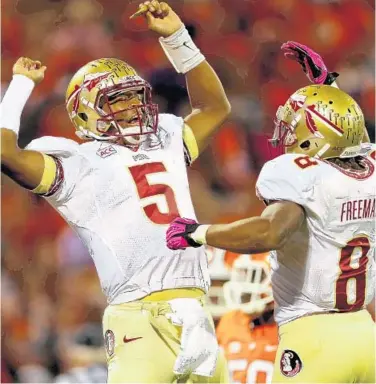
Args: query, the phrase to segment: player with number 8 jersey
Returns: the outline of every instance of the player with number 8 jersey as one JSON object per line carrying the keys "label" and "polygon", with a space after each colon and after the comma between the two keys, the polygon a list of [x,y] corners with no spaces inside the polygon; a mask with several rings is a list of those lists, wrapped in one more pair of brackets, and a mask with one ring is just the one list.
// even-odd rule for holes
{"label": "player with number 8 jersey", "polygon": [[[248,218],[227,224],[203,225],[181,218],[176,218],[167,231],[167,242],[171,250],[204,244],[240,253],[257,253],[270,251],[271,281],[275,306],[274,313],[279,329],[279,343],[274,367],[273,382],[300,383],[375,383],[375,324],[366,308],[375,297],[375,145],[366,141],[363,113],[354,99],[336,87],[321,84],[304,87],[296,92],[277,111],[272,145],[282,150],[282,154],[264,165],[256,183],[256,193],[267,205],[260,216]],[[300,55],[305,55],[311,50],[304,46],[304,54],[299,49]],[[298,45],[290,42],[290,46]]]}
{"label": "player with number 8 jersey", "polygon": [[130,66],[121,60],[104,58],[93,61],[84,66],[73,76],[66,93],[66,107],[78,137],[88,142],[81,144],[63,138],[45,137],[33,140],[24,151],[16,146],[21,111],[36,82],[42,81],[45,68],[38,62],[25,58],[19,59],[14,68],[14,78],[2,102],[2,170],[24,187],[44,197],[58,211],[74,230],[89,250],[99,275],[101,285],[109,304],[103,317],[103,328],[108,364],[108,382],[172,383],[178,380],[182,382],[227,382],[227,369],[223,355],[219,351],[212,319],[204,304],[204,298],[210,283],[207,260],[203,248],[172,251],[165,245],[165,232],[169,223],[179,215],[195,217],[188,184],[187,169],[207,144],[211,136],[221,125],[229,113],[230,107],[221,83],[216,74],[192,40],[178,15],[165,3],[154,0],[140,5],[137,15],[145,15],[149,29],[161,35],[159,41],[168,58],[179,73],[185,74],[193,112],[184,119],[173,115],[158,113],[158,106],[152,102],[150,85]]}

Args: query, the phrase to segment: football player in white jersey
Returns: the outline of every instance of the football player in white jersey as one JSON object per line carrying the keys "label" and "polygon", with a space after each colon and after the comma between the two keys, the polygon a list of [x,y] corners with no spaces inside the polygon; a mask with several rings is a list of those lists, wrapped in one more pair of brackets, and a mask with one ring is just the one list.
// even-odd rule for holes
{"label": "football player in white jersey", "polygon": [[[375,144],[362,143],[365,133],[364,116],[358,104],[346,93],[331,85],[317,84],[302,88],[290,96],[285,105],[278,110],[272,144],[282,149],[284,154],[265,164],[256,183],[256,193],[268,205],[260,216],[222,225],[199,225],[195,220],[176,218],[167,231],[167,244],[172,249],[183,249],[204,244],[241,253],[255,253],[271,251],[272,286],[275,303],[275,318],[279,328],[279,344],[274,367],[273,382],[318,383],[375,383],[375,324],[365,307],[374,299],[375,283]],[[294,43],[290,42],[288,49],[295,49]],[[325,82],[327,74],[320,81]]]}
{"label": "football player in white jersey", "polygon": [[169,60],[178,72],[185,74],[193,113],[184,118],[158,113],[158,106],[152,102],[150,85],[128,64],[118,59],[103,59],[95,60],[82,67],[72,78],[66,93],[66,108],[79,138],[89,140],[83,144],[57,137],[42,137],[31,142],[24,151],[17,146],[18,135],[22,110],[35,85],[43,80],[45,68],[40,62],[21,57],[13,67],[14,76],[1,104],[2,171],[23,187],[46,198],[76,232],[89,250],[96,266],[102,287],[109,304],[104,314],[103,329],[107,353],[109,382],[227,382],[227,369],[223,355],[219,351],[211,316],[202,301],[210,283],[205,252],[201,249],[188,249],[184,251],[170,251],[165,244],[165,232],[169,223],[177,216],[195,216],[190,196],[186,167],[199,155],[212,135],[230,113],[230,106],[221,83],[216,74],[192,40],[180,18],[166,3],[155,1],[140,4],[138,15],[145,15],[149,28],[161,35],[159,41]]}

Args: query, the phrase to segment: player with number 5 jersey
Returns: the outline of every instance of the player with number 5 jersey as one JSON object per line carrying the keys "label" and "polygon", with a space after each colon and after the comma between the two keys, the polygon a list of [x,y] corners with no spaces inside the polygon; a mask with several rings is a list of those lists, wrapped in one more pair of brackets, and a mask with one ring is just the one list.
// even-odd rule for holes
{"label": "player with number 5 jersey", "polygon": [[[275,318],[279,328],[279,344],[274,367],[273,382],[310,383],[375,383],[375,324],[366,308],[375,298],[375,145],[364,142],[365,128],[363,114],[355,100],[336,87],[324,84],[306,86],[295,92],[277,112],[272,144],[284,153],[265,164],[256,182],[256,193],[267,204],[261,216],[221,225],[202,225],[192,220],[177,217],[167,231],[167,242],[171,250],[204,244],[241,253],[256,253],[270,251],[271,278],[275,309]],[[298,51],[303,60],[309,49],[296,43],[289,42],[289,49]],[[305,57],[305,66],[310,65]]]}
{"label": "player with number 5 jersey", "polygon": [[172,251],[165,245],[165,232],[169,223],[178,216],[195,217],[188,184],[187,169],[207,144],[211,136],[229,114],[230,106],[221,83],[216,74],[192,40],[178,15],[165,3],[154,0],[140,5],[137,16],[145,15],[149,29],[161,35],[159,42],[175,69],[186,76],[192,111],[185,119],[172,115],[158,113],[158,106],[152,102],[151,86],[130,66],[121,60],[102,58],[86,64],[73,77],[66,92],[66,107],[78,137],[87,141],[81,144],[63,138],[43,137],[32,141],[25,150],[16,147],[21,112],[35,84],[42,80],[45,68],[38,62],[23,57],[14,65],[14,77],[2,101],[2,170],[22,186],[44,197],[59,213],[75,231],[89,250],[98,272],[100,282],[109,304],[104,314],[103,327],[108,364],[108,382],[172,383],[177,382],[227,382],[227,370],[223,355],[219,351],[212,319],[204,304],[204,297],[210,283],[206,256],[203,249],[189,249],[182,251]]}

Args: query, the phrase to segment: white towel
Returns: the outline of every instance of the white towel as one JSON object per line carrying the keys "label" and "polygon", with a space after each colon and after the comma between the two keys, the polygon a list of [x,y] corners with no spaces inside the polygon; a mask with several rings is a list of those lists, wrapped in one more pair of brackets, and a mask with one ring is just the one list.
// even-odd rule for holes
{"label": "white towel", "polygon": [[174,366],[173,373],[183,375],[192,373],[208,377],[212,377],[215,371],[219,348],[215,332],[210,322],[208,317],[200,303],[197,299],[183,298],[168,301],[173,312],[167,315],[175,325],[182,326],[181,349]]}

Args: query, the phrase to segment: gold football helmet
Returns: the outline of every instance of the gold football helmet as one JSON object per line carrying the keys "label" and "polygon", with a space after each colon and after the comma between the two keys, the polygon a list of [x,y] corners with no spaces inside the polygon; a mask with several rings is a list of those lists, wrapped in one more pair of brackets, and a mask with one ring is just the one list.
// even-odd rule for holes
{"label": "gold football helmet", "polygon": [[312,157],[322,158],[351,157],[358,155],[365,130],[364,116],[358,104],[350,96],[340,89],[326,85],[311,85],[297,91],[291,96],[284,106],[279,107],[276,117],[273,137],[270,141],[273,147],[280,147],[284,153],[300,153]]}
{"label": "gold football helmet", "polygon": [[[77,136],[82,139],[115,140],[123,137],[136,144],[139,142],[139,138],[156,131],[158,123],[158,106],[152,103],[150,84],[142,79],[133,68],[123,61],[111,58],[103,58],[88,63],[75,74],[69,84],[66,94],[66,107],[70,118],[76,130]],[[113,108],[117,105],[126,106],[121,108]]]}

